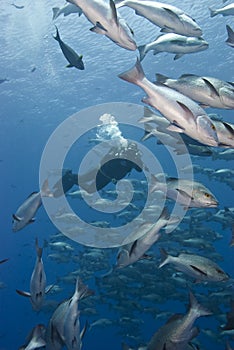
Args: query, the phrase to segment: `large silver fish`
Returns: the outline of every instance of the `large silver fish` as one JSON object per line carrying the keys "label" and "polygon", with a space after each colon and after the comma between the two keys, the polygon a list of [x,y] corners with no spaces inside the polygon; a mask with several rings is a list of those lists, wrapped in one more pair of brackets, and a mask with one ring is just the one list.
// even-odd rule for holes
{"label": "large silver fish", "polygon": [[210,12],[210,16],[213,17],[219,14],[223,15],[224,16],[234,15],[234,3],[232,3],[230,4],[225,6],[221,8],[217,9],[214,10],[214,9],[209,8]]}
{"label": "large silver fish", "polygon": [[162,228],[168,225],[178,222],[178,218],[170,217],[165,207],[163,211],[157,222],[148,226],[148,229],[144,235],[136,240],[132,243],[125,246],[119,250],[117,258],[117,263],[116,268],[122,268],[132,264],[138,260],[142,258],[147,258],[146,254],[145,254],[148,249],[159,239],[161,234],[159,232]]}
{"label": "large silver fish", "polygon": [[47,346],[49,350],[58,350],[62,349],[65,344],[68,350],[80,350],[82,344],[81,342],[85,332],[87,325],[85,325],[84,329],[80,332],[79,314],[78,305],[78,301],[90,295],[95,294],[77,278],[76,284],[75,291],[73,295],[70,299],[63,301],[57,308],[54,312],[49,322],[47,333]]}
{"label": "large silver fish", "polygon": [[200,182],[192,181],[187,179],[167,178],[166,183],[159,181],[157,177],[152,175],[152,183],[150,191],[161,191],[165,193],[167,198],[175,201],[187,208],[210,208],[218,206],[218,202],[214,195],[202,184]]}
{"label": "large silver fish", "polygon": [[22,229],[27,225],[34,222],[35,220],[34,216],[41,205],[42,203],[41,196],[53,197],[53,195],[50,191],[48,187],[48,181],[46,180],[43,185],[42,187],[42,191],[38,192],[34,192],[30,194],[30,195],[17,210],[15,214],[11,215],[13,216],[13,228],[12,228],[14,232],[18,231]]}
{"label": "large silver fish", "polygon": [[228,280],[229,276],[215,263],[211,260],[202,256],[193,254],[189,254],[181,253],[177,257],[166,254],[168,253],[164,249],[160,249],[162,260],[158,268],[160,268],[167,264],[172,264],[176,270],[183,272],[188,275],[196,279],[197,282],[219,282]]}
{"label": "large silver fish", "polygon": [[32,330],[29,336],[28,337],[27,345],[25,345],[21,346],[19,350],[33,350],[44,347],[46,346],[45,337],[46,328],[45,327],[43,324],[37,324]]}
{"label": "large silver fish", "polygon": [[46,291],[46,276],[42,259],[42,255],[43,249],[38,246],[38,239],[36,239],[36,244],[35,242],[36,247],[37,257],[33,272],[31,277],[30,284],[30,292],[20,291],[21,290],[16,290],[18,294],[23,295],[21,296],[29,297],[33,308],[36,311],[40,311],[43,305],[44,298]]}
{"label": "large silver fish", "polygon": [[216,78],[203,76],[199,76],[191,74],[184,74],[177,79],[172,79],[160,74],[156,74],[157,82],[162,83],[178,91],[205,106],[208,106],[216,108],[230,109],[234,109],[234,86],[232,83],[226,82]]}
{"label": "large silver fish", "polygon": [[133,32],[123,18],[120,17],[117,12],[113,0],[106,1],[104,0],[69,0],[69,2],[73,3],[81,8],[84,14],[90,22],[94,24],[94,27],[90,29],[92,31],[96,33],[101,34],[106,36],[118,45],[126,49],[135,51],[137,47],[135,42],[133,38]]}
{"label": "large silver fish", "polygon": [[154,84],[146,78],[139,60],[137,60],[135,66],[130,70],[119,75],[120,78],[139,86],[147,93],[148,97],[143,99],[143,101],[160,111],[171,123],[168,130],[184,133],[202,143],[206,145],[214,146],[218,146],[218,139],[215,127],[211,120],[202,108],[192,100],[186,96],[162,84]]}
{"label": "large silver fish", "polygon": [[178,314],[173,315],[162,327],[158,329],[151,339],[147,347],[147,350],[183,350],[194,349],[194,347],[190,346],[189,343],[199,332],[197,327],[193,327],[195,320],[200,317],[210,315],[211,313],[199,304],[191,292],[190,293],[190,307],[186,315]]}
{"label": "large silver fish", "polygon": [[202,51],[208,48],[209,44],[203,38],[191,37],[181,35],[172,33],[167,34],[158,36],[154,41],[145,45],[139,46],[138,48],[140,55],[140,60],[142,60],[148,52],[152,50],[154,55],[162,52],[166,52],[175,54],[174,59],[175,61],[181,57],[185,54],[193,53],[197,52]]}
{"label": "large silver fish", "polygon": [[155,1],[147,0],[143,1],[135,0],[115,0],[116,7],[118,8],[123,6],[127,6],[135,10],[136,14],[144,17],[154,24],[162,28],[161,32],[171,32],[188,36],[200,37],[202,35],[202,31],[194,19],[182,10],[174,6],[168,4]]}

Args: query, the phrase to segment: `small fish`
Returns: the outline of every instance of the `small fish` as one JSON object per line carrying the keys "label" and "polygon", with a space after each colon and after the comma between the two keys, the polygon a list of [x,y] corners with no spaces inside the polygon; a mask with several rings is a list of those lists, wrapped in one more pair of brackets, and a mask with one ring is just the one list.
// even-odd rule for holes
{"label": "small fish", "polygon": [[94,27],[90,29],[93,32],[107,36],[111,40],[118,45],[128,50],[135,51],[137,47],[135,42],[133,38],[133,32],[124,19],[120,17],[117,11],[113,0],[106,1],[104,0],[70,0],[68,1],[80,7],[87,18],[94,26]]}
{"label": "small fish", "polygon": [[215,263],[211,260],[202,256],[193,254],[188,254],[180,253],[177,257],[166,254],[168,253],[163,249],[161,247],[160,251],[162,259],[161,264],[160,262],[159,268],[160,268],[167,264],[172,264],[176,270],[180,271],[196,279],[197,282],[219,282],[228,280],[229,276]]}
{"label": "small fish", "polygon": [[81,55],[79,56],[73,49],[62,41],[59,34],[58,29],[55,25],[56,29],[56,36],[54,36],[54,38],[57,42],[58,41],[60,47],[65,57],[69,63],[66,67],[71,68],[69,67],[74,67],[80,70],[84,70],[84,64],[82,58],[84,57]]}
{"label": "small fish", "polygon": [[167,129],[173,131],[183,133],[200,142],[206,145],[214,146],[218,146],[218,139],[214,124],[202,108],[192,100],[186,96],[162,84],[154,84],[146,78],[142,67],[138,59],[135,65],[132,69],[119,75],[120,78],[139,86],[149,95],[141,101],[145,102],[161,112],[163,116],[169,120],[171,124]]}
{"label": "small fish", "polygon": [[5,83],[3,82],[10,81],[6,78],[0,78],[0,84]]}
{"label": "small fish", "polygon": [[13,3],[11,5],[15,7],[17,9],[23,9],[24,7],[25,6],[21,5],[20,6]]}
{"label": "small fish", "polygon": [[162,52],[166,52],[175,54],[174,59],[175,61],[181,57],[185,54],[193,53],[205,50],[208,48],[209,44],[203,38],[191,37],[181,35],[172,33],[167,34],[158,36],[155,41],[152,42],[145,45],[139,46],[138,48],[140,55],[140,60],[141,62],[149,50],[153,50],[153,54],[155,55]]}
{"label": "small fish", "polygon": [[17,210],[15,214],[11,215],[13,216],[13,229],[12,227],[13,232],[16,232],[22,229],[27,225],[34,222],[35,220],[34,216],[41,205],[42,203],[41,197],[53,197],[53,195],[49,189],[48,186],[48,180],[45,180],[45,181],[40,192],[34,192],[29,195],[29,196]]}
{"label": "small fish", "polygon": [[157,191],[161,191],[166,194],[166,197],[175,201],[179,203],[187,208],[210,208],[218,206],[218,202],[214,195],[202,184],[200,182],[192,181],[185,179],[179,179],[170,177],[166,179],[166,183],[160,182],[156,176],[152,175],[152,182],[150,191],[152,192]]}
{"label": "small fish", "polygon": [[230,47],[234,47],[234,32],[230,26],[228,25],[226,25],[226,26],[228,37],[226,41],[227,45],[232,46]]}
{"label": "small fish", "polygon": [[8,258],[1,260],[0,263],[1,264],[6,262],[10,259]]}
{"label": "small fish", "polygon": [[185,74],[181,75],[178,79],[173,79],[160,74],[156,74],[157,83],[161,83],[178,91],[194,100],[198,102],[203,106],[207,107],[208,106],[215,108],[230,109],[234,109],[234,87],[233,83],[226,82],[216,78],[212,77],[203,76],[199,76],[192,74]]}
{"label": "small fish", "polygon": [[32,350],[44,347],[46,346],[45,337],[46,328],[43,324],[39,324],[33,328],[29,336],[28,337],[27,345],[24,345],[20,347],[20,350]]}
{"label": "small fish", "polygon": [[79,17],[80,15],[81,17],[82,11],[78,6],[73,4],[68,3],[61,7],[62,8],[56,7],[52,8],[53,14],[53,20],[57,19],[58,17],[62,15],[67,16],[73,13],[78,13]]}
{"label": "small fish", "polygon": [[149,1],[129,0],[115,0],[116,7],[118,8],[123,6],[127,6],[135,10],[136,14],[143,17],[147,19],[152,23],[162,28],[160,31],[166,33],[171,32],[188,36],[200,37],[202,35],[202,31],[194,19],[182,10],[174,6],[164,3],[148,0]]}
{"label": "small fish", "polygon": [[42,257],[43,248],[38,247],[38,239],[36,239],[35,245],[36,247],[37,257],[33,272],[31,277],[30,284],[30,292],[20,291],[21,290],[16,290],[18,294],[22,296],[29,297],[33,308],[36,311],[40,311],[43,305],[43,304],[45,293],[47,293],[46,288],[46,277],[43,264]]}
{"label": "small fish", "polygon": [[214,10],[210,8],[209,7],[210,13],[210,17],[213,17],[219,14],[223,15],[224,16],[234,15],[234,3],[230,3],[232,4],[227,5],[222,8],[221,8]]}

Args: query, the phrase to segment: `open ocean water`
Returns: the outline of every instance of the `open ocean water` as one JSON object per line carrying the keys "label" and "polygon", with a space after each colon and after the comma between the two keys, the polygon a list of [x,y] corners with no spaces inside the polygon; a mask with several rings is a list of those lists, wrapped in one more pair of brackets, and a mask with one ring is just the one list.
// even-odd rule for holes
{"label": "open ocean water", "polygon": [[[233,296],[234,261],[233,248],[230,244],[234,223],[233,190],[234,155],[227,160],[219,154],[224,148],[210,147],[209,155],[205,156],[191,154],[177,155],[174,150],[158,143],[155,136],[143,141],[144,125],[137,122],[144,114],[144,103],[140,101],[146,94],[138,87],[119,79],[118,75],[134,66],[139,51],[130,51],[118,46],[106,37],[90,32],[92,25],[84,15],[71,14],[52,20],[52,7],[63,7],[64,1],[1,0],[0,5],[0,105],[1,233],[0,260],[10,259],[0,265],[0,350],[15,350],[27,343],[26,339],[32,328],[39,324],[47,326],[58,304],[73,296],[77,276],[93,291],[93,295],[79,302],[79,318],[82,330],[87,320],[88,326],[82,341],[82,350],[117,350],[147,346],[154,333],[175,313],[185,314],[188,309],[190,289],[201,304],[212,312],[211,316],[201,317],[194,323],[201,330],[193,342],[199,350],[228,350],[227,339],[234,348],[233,331],[228,334],[222,333],[222,325],[227,325],[227,313],[230,313]],[[186,210],[179,206],[181,221],[169,235],[163,231],[159,240],[147,252],[150,256],[124,268],[110,270],[115,265],[120,243],[128,236],[126,224],[136,219],[145,209],[148,195],[146,175],[134,169],[125,177],[126,183],[134,180],[132,201],[117,211],[108,213],[109,205],[101,202],[99,197],[86,205],[82,197],[64,197],[76,215],[89,224],[88,228],[78,231],[77,224],[68,218],[53,220],[55,216],[66,214],[63,204],[56,204],[57,212],[52,214],[56,199],[43,197],[43,204],[36,213],[36,221],[17,232],[12,232],[12,215],[31,193],[38,190],[47,176],[51,190],[54,178],[59,179],[61,168],[68,169],[77,174],[82,161],[100,143],[96,140],[101,130],[99,118],[103,113],[109,113],[117,120],[115,125],[124,139],[129,139],[144,147],[143,153],[149,151],[158,171],[172,177],[190,176],[207,187],[219,202],[217,208],[195,208]],[[174,78],[187,73],[217,78],[229,82],[234,82],[234,50],[224,42],[227,38],[226,23],[234,29],[233,16],[210,18],[209,7],[218,8],[224,6],[221,0],[176,1],[169,0],[165,2],[179,7],[194,18],[203,31],[203,37],[209,44],[209,48],[203,51],[185,55],[176,61],[173,54],[163,52],[156,55],[149,51],[142,63],[147,78],[154,82],[156,72]],[[174,255],[184,252],[199,254],[213,260],[230,276],[229,280],[221,282],[196,283],[192,277],[176,272],[172,264],[158,269],[160,258],[159,246]],[[42,257],[48,285],[54,286],[46,295],[40,312],[33,310],[29,298],[18,295],[15,290],[29,291],[30,280],[36,259],[35,238],[43,249]],[[133,30],[137,46],[153,41],[160,33],[160,29],[127,7],[117,10]],[[62,40],[79,54],[83,54],[84,70],[66,68],[67,62],[54,38],[56,23]],[[99,192],[101,197],[112,201],[117,198],[116,183],[112,181]],[[233,110],[206,108],[207,114],[216,114],[226,122],[233,123]],[[85,167],[92,166],[105,152],[105,147],[92,154]],[[63,123],[75,114],[75,122],[66,129]],[[116,243],[112,245],[111,231],[118,227]],[[58,138],[47,151],[47,143],[53,134]],[[215,216],[220,209],[224,214],[222,220],[216,221]],[[174,203],[166,199],[166,205],[171,213]],[[201,239],[200,243],[185,243],[190,238]],[[141,218],[134,226],[134,232],[145,220]],[[151,158],[146,158],[147,168],[151,167]],[[50,152],[46,165],[41,160]],[[79,187],[75,186],[67,192],[77,191]],[[162,209],[162,199],[155,203]],[[57,131],[60,126],[62,131],[60,139]],[[217,173],[222,168],[228,175]],[[186,173],[185,166],[193,166]],[[168,349],[155,346],[154,350]],[[148,215],[154,221],[154,212]],[[94,225],[100,225],[97,234]],[[113,136],[113,128],[107,138]],[[71,135],[78,137],[71,141]],[[92,207],[99,199],[99,205]],[[156,221],[160,214],[156,213]]]}

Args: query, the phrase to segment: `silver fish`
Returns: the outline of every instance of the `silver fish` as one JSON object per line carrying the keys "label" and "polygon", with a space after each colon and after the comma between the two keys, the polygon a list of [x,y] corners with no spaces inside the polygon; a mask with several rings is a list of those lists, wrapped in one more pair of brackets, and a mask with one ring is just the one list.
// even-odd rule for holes
{"label": "silver fish", "polygon": [[58,17],[62,15],[67,16],[73,13],[78,13],[79,17],[80,15],[81,17],[82,11],[78,6],[73,4],[68,3],[61,7],[62,8],[56,7],[52,8],[53,14],[53,20],[57,19]]}
{"label": "silver fish", "polygon": [[185,74],[181,75],[178,79],[172,79],[160,74],[156,74],[157,82],[164,84],[178,91],[194,100],[207,107],[208,106],[216,108],[230,109],[234,109],[234,85],[231,83],[223,81],[219,79],[213,77],[199,76],[191,74]]}
{"label": "silver fish", "polygon": [[82,339],[84,335],[87,328],[87,322],[81,332],[80,327],[79,316],[80,312],[78,309],[78,304],[79,300],[83,298],[93,294],[93,292],[89,290],[87,286],[82,283],[78,277],[76,284],[75,292],[69,302],[64,318],[64,341],[66,346],[68,350],[80,350],[82,346]]}
{"label": "silver fish", "polygon": [[106,36],[118,45],[126,49],[134,51],[137,49],[136,44],[133,38],[133,32],[123,18],[121,18],[118,14],[113,0],[106,1],[102,0],[69,0],[69,2],[73,3],[81,8],[84,14],[90,22],[94,24],[94,27],[90,29],[92,31],[96,33],[101,34]]}
{"label": "silver fish", "polygon": [[144,102],[159,110],[172,124],[166,129],[178,132],[183,132],[194,139],[204,144],[214,146],[218,146],[218,139],[214,124],[212,122],[203,109],[192,100],[178,92],[161,84],[152,84],[146,77],[138,59],[135,66],[130,70],[119,75],[120,78],[139,86],[147,93],[148,97],[143,99]]}
{"label": "silver fish", "polygon": [[180,271],[196,279],[197,282],[217,282],[224,281],[228,280],[229,276],[215,263],[211,260],[202,256],[193,254],[188,254],[180,253],[177,257],[169,255],[165,250],[161,248],[160,251],[162,259],[161,264],[160,262],[159,268],[160,268],[167,264],[172,264],[176,270]]}
{"label": "silver fish", "polygon": [[200,37],[202,35],[202,31],[194,19],[182,10],[174,6],[164,3],[148,0],[144,1],[134,0],[115,0],[116,7],[118,8],[123,6],[127,6],[135,10],[136,14],[146,18],[152,23],[162,28],[161,32],[171,32],[188,36]]}
{"label": "silver fish", "polygon": [[165,193],[167,198],[176,201],[187,208],[217,207],[218,203],[217,199],[214,196],[204,185],[199,182],[188,180],[186,179],[168,178],[165,183],[160,182],[157,177],[152,175],[152,183],[150,191],[161,191]]}
{"label": "silver fish", "polygon": [[152,50],[154,55],[162,52],[166,52],[176,54],[174,57],[174,60],[177,60],[185,54],[193,53],[197,52],[202,51],[208,48],[209,44],[203,38],[191,37],[181,35],[172,33],[167,34],[158,36],[154,41],[145,45],[139,46],[138,48],[140,55],[141,62],[145,56],[148,52]]}
{"label": "silver fish", "polygon": [[227,45],[231,46],[229,47],[234,47],[234,32],[230,26],[228,25],[226,25],[226,26],[228,37],[226,41]]}
{"label": "silver fish", "polygon": [[29,297],[33,308],[36,311],[40,311],[43,305],[44,298],[46,291],[46,275],[44,269],[42,258],[43,247],[42,249],[38,245],[38,240],[37,238],[35,244],[36,246],[37,258],[31,278],[30,283],[30,292],[26,292],[18,290],[16,290],[18,294],[23,295],[21,296]]}
{"label": "silver fish", "polygon": [[146,251],[159,239],[161,234],[159,232],[162,228],[168,225],[178,222],[178,218],[174,217],[170,217],[165,207],[162,213],[158,220],[155,224],[148,225],[148,229],[144,235],[133,242],[125,246],[119,250],[117,258],[117,263],[116,268],[122,268],[132,264],[138,260],[142,258],[147,258]]}
{"label": "silver fish", "polygon": [[43,185],[42,187],[42,191],[38,192],[34,192],[30,194],[30,195],[17,210],[15,214],[11,215],[13,216],[13,232],[19,231],[20,230],[30,223],[33,223],[35,220],[34,216],[41,205],[42,203],[41,196],[52,197],[53,197],[53,195],[50,191],[48,187],[48,181],[46,180]]}
{"label": "silver fish", "polygon": [[32,350],[40,348],[45,346],[46,344],[45,339],[45,335],[46,329],[44,325],[43,324],[39,324],[33,328],[28,338],[29,338],[27,345],[24,345],[20,347],[20,350]]}
{"label": "silver fish", "polygon": [[224,16],[234,15],[234,3],[232,3],[230,4],[225,6],[221,8],[217,9],[214,10],[214,9],[209,8],[210,12],[210,16],[213,17],[219,14],[223,15]]}
{"label": "silver fish", "polygon": [[193,327],[195,320],[200,317],[210,315],[211,313],[200,305],[190,291],[190,306],[189,310],[186,315],[176,314],[171,317],[153,336],[150,341],[147,347],[147,350],[182,350],[195,349],[189,342],[199,333],[197,327]]}

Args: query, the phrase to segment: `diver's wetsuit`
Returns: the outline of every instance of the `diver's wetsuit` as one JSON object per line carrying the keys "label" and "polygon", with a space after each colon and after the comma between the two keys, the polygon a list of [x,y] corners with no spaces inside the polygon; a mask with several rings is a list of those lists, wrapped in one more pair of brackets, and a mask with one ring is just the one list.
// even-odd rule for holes
{"label": "diver's wetsuit", "polygon": [[71,170],[66,171],[61,180],[56,183],[53,188],[55,189],[54,196],[57,197],[61,196],[63,192],[62,191],[61,184],[62,182],[64,194],[68,191],[75,185],[79,186],[89,193],[93,193],[100,190],[104,187],[111,182],[115,183],[119,180],[123,178],[128,174],[134,169],[139,172],[142,172],[143,165],[140,152],[134,142],[129,142],[128,148],[119,148],[113,147],[103,158],[100,165],[99,169],[94,168],[82,175],[73,174]]}

